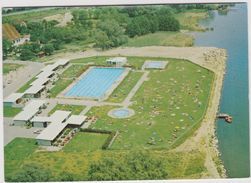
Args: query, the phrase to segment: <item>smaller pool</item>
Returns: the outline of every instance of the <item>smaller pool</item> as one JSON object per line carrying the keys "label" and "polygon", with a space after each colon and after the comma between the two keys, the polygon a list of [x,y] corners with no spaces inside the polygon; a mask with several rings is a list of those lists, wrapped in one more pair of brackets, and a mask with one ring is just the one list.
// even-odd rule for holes
{"label": "smaller pool", "polygon": [[109,116],[115,118],[126,118],[130,117],[135,114],[134,111],[134,110],[127,108],[116,108],[118,109],[113,109],[110,111],[108,113]]}

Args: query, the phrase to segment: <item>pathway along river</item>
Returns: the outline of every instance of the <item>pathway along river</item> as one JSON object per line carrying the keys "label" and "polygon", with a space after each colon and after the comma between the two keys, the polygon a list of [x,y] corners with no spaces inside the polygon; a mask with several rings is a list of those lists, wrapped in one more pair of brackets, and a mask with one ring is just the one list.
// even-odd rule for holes
{"label": "pathway along river", "polygon": [[243,4],[237,4],[229,10],[231,11],[224,15],[219,14],[217,11],[213,11],[211,17],[202,21],[201,25],[209,28],[213,27],[215,30],[201,33],[194,33],[195,39],[195,46],[210,46],[224,48],[226,49],[228,54],[227,67],[222,93],[219,112],[228,113],[233,116],[233,124],[228,124],[221,120],[217,122],[217,135],[219,142],[219,149],[221,153],[221,158],[227,171],[227,175],[232,178],[237,177],[248,177],[250,172],[249,165],[249,132],[248,87],[248,45],[247,22],[247,6],[244,2]]}

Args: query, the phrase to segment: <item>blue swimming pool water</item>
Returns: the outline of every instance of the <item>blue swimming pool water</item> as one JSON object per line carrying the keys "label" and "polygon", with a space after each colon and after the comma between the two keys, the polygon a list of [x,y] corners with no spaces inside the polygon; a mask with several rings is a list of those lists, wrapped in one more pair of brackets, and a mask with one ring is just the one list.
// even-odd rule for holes
{"label": "blue swimming pool water", "polygon": [[77,97],[99,98],[102,97],[113,84],[119,77],[124,72],[125,68],[93,68],[77,82],[64,96]]}
{"label": "blue swimming pool water", "polygon": [[162,68],[163,67],[163,63],[161,62],[150,62],[148,63],[147,64],[147,68]]}

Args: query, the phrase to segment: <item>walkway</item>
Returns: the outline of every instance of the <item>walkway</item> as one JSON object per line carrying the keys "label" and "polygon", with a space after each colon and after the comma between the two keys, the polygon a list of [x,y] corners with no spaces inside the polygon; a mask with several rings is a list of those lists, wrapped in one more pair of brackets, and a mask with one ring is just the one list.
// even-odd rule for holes
{"label": "walkway", "polygon": [[149,73],[149,71],[144,71],[144,73],[141,78],[140,78],[136,84],[125,99],[122,103],[124,107],[127,107],[132,103],[130,102],[133,97],[136,93],[143,83],[145,81],[149,78],[147,77]]}

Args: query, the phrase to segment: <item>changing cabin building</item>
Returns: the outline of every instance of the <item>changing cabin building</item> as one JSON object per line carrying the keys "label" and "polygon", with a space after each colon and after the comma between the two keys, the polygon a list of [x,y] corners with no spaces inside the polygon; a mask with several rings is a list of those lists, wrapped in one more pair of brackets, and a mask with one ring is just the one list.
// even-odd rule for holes
{"label": "changing cabin building", "polygon": [[45,101],[41,100],[31,100],[23,109],[23,111],[22,111],[13,118],[14,125],[17,126],[23,126],[27,125],[34,116],[38,114],[41,109],[45,107]]}
{"label": "changing cabin building", "polygon": [[117,67],[121,67],[127,63],[127,58],[125,57],[113,57],[115,58],[110,58],[106,60],[106,62],[109,66],[110,65]]}
{"label": "changing cabin building", "polygon": [[4,101],[4,106],[13,107],[22,107],[23,105],[23,98],[22,98],[24,94],[25,93],[12,93],[12,94],[5,98]]}
{"label": "changing cabin building", "polygon": [[66,127],[71,127],[76,128],[74,127],[79,127],[85,122],[86,116],[78,115],[74,115],[70,116],[71,112],[69,111],[63,111],[59,110],[57,111],[56,111],[46,120],[50,122],[50,123],[47,128],[44,129],[36,138],[37,144],[43,146],[51,146],[55,141],[63,132]]}

